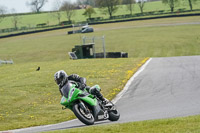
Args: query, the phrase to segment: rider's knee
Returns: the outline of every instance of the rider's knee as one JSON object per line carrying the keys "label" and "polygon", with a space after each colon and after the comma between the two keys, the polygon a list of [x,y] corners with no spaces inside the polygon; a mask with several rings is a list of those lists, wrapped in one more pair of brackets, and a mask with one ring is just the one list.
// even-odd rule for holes
{"label": "rider's knee", "polygon": [[94,96],[97,92],[98,94],[101,90],[99,86],[100,85],[96,85],[94,86],[89,89],[89,93],[93,94]]}

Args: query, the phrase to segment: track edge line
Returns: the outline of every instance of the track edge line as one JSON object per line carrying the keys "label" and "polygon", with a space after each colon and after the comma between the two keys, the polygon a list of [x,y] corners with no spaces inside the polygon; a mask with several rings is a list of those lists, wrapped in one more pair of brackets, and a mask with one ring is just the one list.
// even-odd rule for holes
{"label": "track edge line", "polygon": [[131,84],[134,80],[146,67],[152,59],[153,58],[149,58],[142,66],[143,67],[140,67],[138,71],[129,79],[125,86],[120,93],[118,93],[114,99],[111,101],[115,104],[124,94],[125,92],[126,94],[126,92],[129,88]]}

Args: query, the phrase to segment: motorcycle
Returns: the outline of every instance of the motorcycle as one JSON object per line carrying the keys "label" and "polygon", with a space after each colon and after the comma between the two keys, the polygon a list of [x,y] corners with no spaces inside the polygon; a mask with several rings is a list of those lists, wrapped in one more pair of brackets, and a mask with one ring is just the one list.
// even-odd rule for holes
{"label": "motorcycle", "polygon": [[[66,85],[62,87],[61,92],[62,90],[63,95],[61,99],[60,104],[64,106],[63,110],[64,109],[68,109],[67,108],[74,112],[75,116],[82,122],[87,125],[92,125],[95,123],[93,122],[104,120],[116,121],[120,118],[120,114],[116,107],[113,103],[109,101],[108,103],[104,105],[101,100],[100,100],[95,96],[89,93],[88,93],[86,89],[82,90],[78,89],[78,85],[79,86],[76,82],[70,81],[66,84]],[[100,88],[99,85],[95,85],[95,87]]]}

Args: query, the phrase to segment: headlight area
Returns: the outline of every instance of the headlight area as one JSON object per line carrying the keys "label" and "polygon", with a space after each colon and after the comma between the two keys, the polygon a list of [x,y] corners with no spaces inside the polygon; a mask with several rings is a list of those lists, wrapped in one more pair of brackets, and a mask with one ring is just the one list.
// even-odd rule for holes
{"label": "headlight area", "polygon": [[70,92],[70,94],[68,98],[68,102],[70,102],[71,99],[75,90],[75,88],[73,88]]}

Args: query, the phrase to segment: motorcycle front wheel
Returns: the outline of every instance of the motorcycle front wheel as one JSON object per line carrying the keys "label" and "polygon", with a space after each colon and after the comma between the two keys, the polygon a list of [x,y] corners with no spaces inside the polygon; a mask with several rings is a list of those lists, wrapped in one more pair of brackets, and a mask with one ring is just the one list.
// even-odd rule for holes
{"label": "motorcycle front wheel", "polygon": [[[72,109],[77,118],[82,122],[87,125],[93,125],[95,120],[94,119],[94,118],[91,112],[87,112],[87,113],[78,105],[80,104],[75,104]],[[87,107],[86,104],[85,106]]]}

